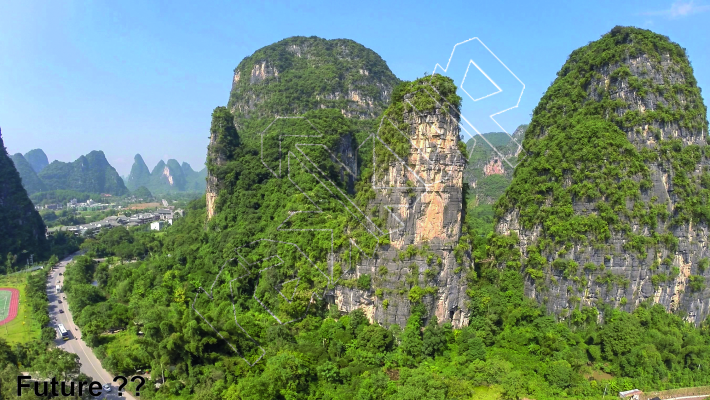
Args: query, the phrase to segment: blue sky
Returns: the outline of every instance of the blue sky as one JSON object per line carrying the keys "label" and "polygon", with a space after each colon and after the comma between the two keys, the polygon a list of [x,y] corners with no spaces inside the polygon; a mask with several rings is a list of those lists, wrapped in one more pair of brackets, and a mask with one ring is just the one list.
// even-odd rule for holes
{"label": "blue sky", "polygon": [[[103,150],[122,176],[129,173],[134,154],[141,153],[151,169],[160,159],[186,161],[198,170],[204,163],[212,109],[227,102],[234,67],[244,58],[263,46],[294,35],[352,39],[379,53],[398,77],[409,80],[433,71],[437,63],[445,66],[455,44],[477,36],[526,86],[517,108],[500,115],[497,121],[508,131],[529,120],[531,112],[572,50],[597,39],[616,25],[631,25],[649,29],[668,36],[687,50],[701,88],[710,89],[710,1],[588,1],[506,2],[490,1],[389,3],[360,1],[342,2],[302,2],[124,1],[58,1],[26,0],[0,4],[0,125],[9,153],[24,152],[37,147],[44,149],[51,160],[71,161],[92,150]],[[519,98],[515,81],[504,87],[506,71],[491,59],[479,65],[504,91],[489,98],[482,112],[473,107],[484,103],[464,102],[465,113],[484,120],[489,110],[503,110]],[[481,97],[497,89],[479,74],[468,79],[473,97]]]}

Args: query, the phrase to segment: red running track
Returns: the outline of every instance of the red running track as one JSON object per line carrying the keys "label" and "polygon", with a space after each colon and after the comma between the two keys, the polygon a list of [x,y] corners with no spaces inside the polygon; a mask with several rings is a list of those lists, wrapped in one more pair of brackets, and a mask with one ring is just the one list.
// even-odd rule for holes
{"label": "red running track", "polygon": [[11,292],[11,298],[10,307],[8,312],[8,316],[0,322],[0,325],[3,325],[13,320],[17,315],[19,307],[19,290],[15,288],[0,288],[0,290],[6,290]]}

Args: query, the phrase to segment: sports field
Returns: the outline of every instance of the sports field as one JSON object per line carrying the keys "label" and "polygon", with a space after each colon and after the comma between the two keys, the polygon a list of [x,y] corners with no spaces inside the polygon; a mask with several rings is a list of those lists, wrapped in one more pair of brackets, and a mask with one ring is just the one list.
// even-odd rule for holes
{"label": "sports field", "polygon": [[18,308],[19,302],[19,291],[14,288],[0,288],[0,326],[13,320],[17,315]]}
{"label": "sports field", "polygon": [[32,319],[31,312],[23,300],[25,293],[26,278],[23,274],[13,276],[8,276],[0,278],[0,338],[5,339],[9,343],[23,343],[31,341],[40,337],[41,331],[41,327]]}

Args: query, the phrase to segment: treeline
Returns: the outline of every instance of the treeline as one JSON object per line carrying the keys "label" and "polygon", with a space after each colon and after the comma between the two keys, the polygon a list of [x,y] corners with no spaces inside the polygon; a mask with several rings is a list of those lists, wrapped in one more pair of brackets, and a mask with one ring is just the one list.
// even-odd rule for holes
{"label": "treeline", "polygon": [[[76,320],[105,367],[115,373],[132,373],[138,369],[150,371],[153,382],[165,376],[165,382],[157,392],[150,383],[140,393],[147,399],[189,398],[200,399],[334,399],[352,397],[356,399],[467,399],[497,394],[508,399],[531,397],[539,400],[569,397],[593,399],[630,389],[654,390],[710,384],[710,326],[706,323],[700,329],[665,311],[661,305],[642,304],[632,315],[606,306],[579,309],[561,323],[533,301],[524,297],[522,276],[513,268],[501,271],[488,263],[479,263],[470,278],[470,324],[459,331],[427,314],[420,303],[413,303],[413,313],[404,327],[371,325],[360,310],[344,316],[318,301],[303,321],[278,326],[263,312],[237,306],[237,316],[267,353],[262,361],[251,368],[189,307],[200,284],[199,271],[189,263],[204,244],[203,209],[176,223],[173,231],[147,261],[108,268],[84,256],[66,270],[65,289]],[[475,250],[487,257],[495,251],[499,261],[516,255],[506,253],[506,238],[491,236],[485,239],[487,248]],[[227,320],[234,317],[230,302],[215,301],[203,312]],[[220,333],[248,350],[248,340],[236,330],[225,328]],[[112,329],[121,329],[121,333],[107,334]]]}
{"label": "treeline", "polygon": [[159,252],[161,245],[159,237],[145,225],[127,229],[122,226],[102,230],[93,238],[88,239],[82,244],[81,248],[94,255],[99,258],[115,256],[125,260],[136,259],[141,259],[153,253]]}
{"label": "treeline", "polygon": [[[57,232],[48,238],[48,252],[50,256],[46,254],[33,254],[35,264],[44,264],[46,259],[56,258],[61,259],[79,250],[84,238],[76,236],[70,232]],[[27,267],[26,263],[23,264],[22,260],[28,260],[28,253],[19,254],[24,257],[18,257],[18,254],[9,253],[0,255],[0,274],[6,274],[16,272]]]}
{"label": "treeline", "polygon": [[58,258],[53,255],[48,262],[44,269],[27,275],[27,284],[25,288],[25,299],[32,315],[32,320],[39,324],[41,328],[41,340],[48,344],[56,338],[56,332],[53,328],[49,326],[50,320],[48,314],[49,301],[47,293],[47,278],[52,266],[58,262]]}
{"label": "treeline", "polygon": [[30,198],[35,205],[57,204],[64,206],[73,199],[77,199],[78,202],[85,202],[90,199],[99,202],[105,200],[99,193],[92,193],[80,192],[72,190],[53,190],[31,194]]}

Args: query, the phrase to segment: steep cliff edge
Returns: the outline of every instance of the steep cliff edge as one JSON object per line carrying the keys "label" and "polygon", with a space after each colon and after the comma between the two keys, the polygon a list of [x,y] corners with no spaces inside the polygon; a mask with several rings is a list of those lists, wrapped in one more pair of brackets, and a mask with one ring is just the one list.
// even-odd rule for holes
{"label": "steep cliff edge", "polygon": [[[227,108],[219,107],[214,112],[208,152],[207,202],[208,218],[212,218],[216,212],[217,198],[221,185],[217,170],[231,157],[228,143],[233,140],[237,131],[245,130],[250,131],[262,120],[273,120],[276,116],[299,115],[311,110],[330,108],[338,109],[344,115],[366,124],[374,120],[387,107],[394,88],[400,81],[377,53],[351,40],[343,39],[328,40],[316,37],[291,37],[260,49],[242,60],[235,69]],[[234,131],[225,124],[231,114]],[[248,134],[243,140],[252,139]]]}
{"label": "steep cliff edge", "polygon": [[[4,263],[9,252],[16,257],[16,265],[23,264],[30,254],[34,254],[37,259],[46,256],[49,247],[45,234],[45,226],[39,214],[35,209],[28,196],[13,162],[8,155],[0,131],[0,255]],[[4,266],[0,271],[5,272]]]}
{"label": "steep cliff edge", "polygon": [[684,49],[663,36],[637,28],[617,27],[597,41],[574,51],[534,111],[511,186],[497,204],[497,233],[511,236],[521,251],[521,263],[509,262],[500,268],[521,268],[526,277],[526,294],[545,304],[549,310],[564,317],[583,307],[607,304],[630,311],[644,301],[663,304],[669,310],[686,312],[688,320],[699,323],[710,313],[708,229],[710,186],[708,169],[706,109]]}
{"label": "steep cliff edge", "polygon": [[[466,299],[465,266],[471,264],[458,246],[461,235],[463,196],[462,191],[465,158],[461,151],[464,146],[459,140],[458,109],[461,102],[450,79],[436,75],[435,79],[426,78],[404,85],[382,118],[374,150],[371,182],[374,198],[368,206],[373,217],[384,219],[389,243],[379,247],[374,256],[358,264],[349,281],[335,289],[335,302],[340,310],[346,313],[360,307],[370,319],[386,325],[394,324],[405,325],[413,307],[420,303],[426,307],[428,316],[436,316],[439,321],[450,321],[456,327],[466,326],[467,320],[464,303]],[[369,289],[362,281],[370,281]]]}

